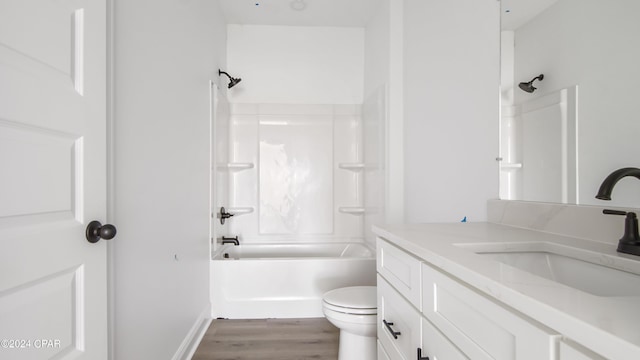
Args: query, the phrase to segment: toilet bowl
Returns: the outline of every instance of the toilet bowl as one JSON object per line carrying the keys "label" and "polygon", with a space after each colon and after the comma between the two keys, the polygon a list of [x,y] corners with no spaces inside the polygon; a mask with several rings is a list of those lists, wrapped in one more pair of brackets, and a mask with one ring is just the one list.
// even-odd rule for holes
{"label": "toilet bowl", "polygon": [[340,329],[339,350],[338,360],[369,359],[375,359],[377,355],[376,346],[377,299],[375,286],[356,286],[331,290],[323,295],[323,312],[328,321]]}

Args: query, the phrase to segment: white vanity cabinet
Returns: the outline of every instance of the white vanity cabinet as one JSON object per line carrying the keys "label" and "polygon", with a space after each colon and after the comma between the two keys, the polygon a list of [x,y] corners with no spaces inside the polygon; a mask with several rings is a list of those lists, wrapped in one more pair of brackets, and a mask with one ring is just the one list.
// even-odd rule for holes
{"label": "white vanity cabinet", "polygon": [[391,359],[380,342],[379,340],[377,343],[377,360],[391,360]]}
{"label": "white vanity cabinet", "polygon": [[[409,360],[418,359],[417,348],[421,349],[423,359],[523,360],[556,360],[560,335],[502,306],[395,246],[379,238],[377,242],[378,249],[378,334],[380,359]],[[415,289],[420,290],[416,296]]]}
{"label": "white vanity cabinet", "polygon": [[569,340],[560,340],[559,353],[560,360],[606,360],[602,357],[579,345],[574,343]]}
{"label": "white vanity cabinet", "polygon": [[379,359],[405,359],[410,360],[417,359],[419,347],[422,353],[422,358],[426,358],[428,353],[429,359],[464,360],[469,358],[461,352],[448,340],[428,321],[382,277],[378,275],[378,295],[379,317],[378,330],[379,346],[383,348],[379,350]]}
{"label": "white vanity cabinet", "polygon": [[[435,359],[512,360],[624,360],[640,359],[640,314],[637,308],[640,295],[634,282],[640,273],[640,259],[617,253],[614,244],[486,222],[470,223],[393,224],[372,227],[377,236],[378,308],[378,336],[381,358],[391,360]],[[412,335],[402,339],[390,338],[382,320],[394,322],[392,330]],[[536,271],[547,264],[544,275]]]}
{"label": "white vanity cabinet", "polygon": [[462,351],[471,359],[531,360],[554,359],[560,335],[549,329],[497,303],[426,263],[422,263],[423,315]]}

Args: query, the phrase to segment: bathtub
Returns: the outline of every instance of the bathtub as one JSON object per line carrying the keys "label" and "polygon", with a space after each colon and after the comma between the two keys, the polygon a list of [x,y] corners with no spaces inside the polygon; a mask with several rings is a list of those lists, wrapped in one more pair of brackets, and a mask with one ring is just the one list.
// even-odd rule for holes
{"label": "bathtub", "polygon": [[290,318],[323,317],[321,300],[324,293],[333,289],[347,286],[376,284],[375,255],[373,250],[363,243],[327,243],[320,244],[251,244],[236,246],[228,243],[213,255],[211,267],[211,283],[212,317],[217,318],[247,319],[270,318]]}

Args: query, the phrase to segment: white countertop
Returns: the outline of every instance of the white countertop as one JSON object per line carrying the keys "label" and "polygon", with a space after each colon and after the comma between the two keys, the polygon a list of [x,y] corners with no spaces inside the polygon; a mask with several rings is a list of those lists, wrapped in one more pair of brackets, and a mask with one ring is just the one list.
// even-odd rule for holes
{"label": "white countertop", "polygon": [[374,233],[421,259],[456,277],[490,296],[565,336],[610,359],[640,359],[640,296],[604,297],[593,295],[529,273],[476,254],[468,248],[455,244],[495,244],[494,251],[504,251],[517,244],[521,246],[525,243],[537,244],[541,243],[579,248],[589,253],[590,261],[630,269],[640,270],[640,263],[635,256],[617,253],[615,245],[490,223],[454,223],[450,224],[410,224],[374,226]]}

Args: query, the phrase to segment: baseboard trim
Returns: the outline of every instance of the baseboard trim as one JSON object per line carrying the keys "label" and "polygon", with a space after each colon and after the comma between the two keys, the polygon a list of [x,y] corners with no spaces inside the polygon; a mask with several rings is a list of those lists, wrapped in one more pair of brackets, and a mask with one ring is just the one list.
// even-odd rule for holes
{"label": "baseboard trim", "polygon": [[192,327],[176,352],[172,358],[172,360],[190,360],[194,354],[200,342],[207,330],[212,320],[211,317],[211,306],[207,306],[200,314]]}

